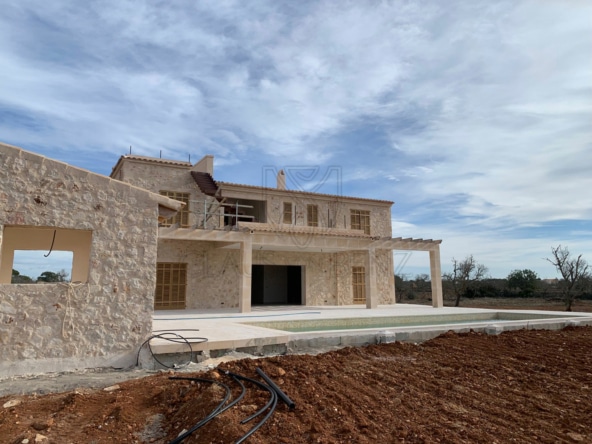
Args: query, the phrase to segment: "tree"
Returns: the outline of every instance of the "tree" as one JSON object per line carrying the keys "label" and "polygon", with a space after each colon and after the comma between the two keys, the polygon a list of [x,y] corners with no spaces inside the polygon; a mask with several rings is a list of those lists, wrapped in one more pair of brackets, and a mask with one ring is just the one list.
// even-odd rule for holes
{"label": "tree", "polygon": [[560,245],[555,248],[551,248],[552,254],[552,258],[546,258],[547,261],[551,263],[562,276],[562,281],[560,281],[560,285],[562,292],[562,296],[566,307],[566,311],[572,311],[572,305],[578,294],[584,291],[591,278],[589,266],[582,256],[582,254],[578,255],[577,258],[573,257],[569,251],[568,247],[563,247]]}
{"label": "tree", "polygon": [[513,289],[518,289],[520,297],[528,297],[532,295],[536,289],[539,279],[537,275],[534,271],[527,269],[522,270],[514,270],[509,274],[507,278],[508,284],[508,288]]}
{"label": "tree", "polygon": [[395,275],[394,279],[395,281],[395,286],[396,302],[401,302],[403,298],[404,293],[406,293],[407,284],[404,276],[401,276]]}
{"label": "tree", "polygon": [[25,275],[21,275],[17,270],[13,269],[12,270],[11,283],[15,284],[22,283],[33,283],[33,281],[30,277]]}
{"label": "tree", "polygon": [[459,306],[461,297],[465,295],[469,287],[475,282],[485,278],[488,270],[486,266],[477,262],[472,255],[468,255],[464,260],[460,261],[454,258],[452,259],[453,267],[453,271],[444,275],[445,279],[450,282],[455,298],[455,307]]}
{"label": "tree", "polygon": [[63,269],[56,273],[49,271],[44,272],[37,278],[37,282],[67,282],[68,273]]}

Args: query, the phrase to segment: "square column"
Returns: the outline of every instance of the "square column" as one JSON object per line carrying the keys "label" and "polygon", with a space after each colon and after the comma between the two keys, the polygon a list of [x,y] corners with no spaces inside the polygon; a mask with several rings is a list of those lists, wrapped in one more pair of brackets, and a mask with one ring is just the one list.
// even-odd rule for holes
{"label": "square column", "polygon": [[378,300],[379,296],[377,286],[376,259],[375,249],[369,249],[367,253],[366,262],[366,278],[365,282],[366,292],[366,308],[370,309],[377,308],[378,304]]}
{"label": "square column", "polygon": [[441,269],[440,252],[439,245],[435,245],[429,250],[430,266],[431,285],[432,295],[432,304],[434,308],[439,308],[443,307],[442,277]]}
{"label": "square column", "polygon": [[240,242],[240,266],[239,270],[240,274],[239,293],[239,311],[242,313],[247,313],[251,311],[251,293],[252,271],[252,239],[250,234],[244,241]]}

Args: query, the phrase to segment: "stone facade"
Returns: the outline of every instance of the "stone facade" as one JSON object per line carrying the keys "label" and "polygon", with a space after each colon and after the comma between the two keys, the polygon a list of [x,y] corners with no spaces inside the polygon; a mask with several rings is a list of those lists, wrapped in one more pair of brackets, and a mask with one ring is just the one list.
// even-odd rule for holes
{"label": "stone facade", "polygon": [[[191,171],[213,174],[213,158],[207,156],[196,164],[135,156],[122,156],[110,176],[154,192],[189,193],[189,217],[186,226],[174,228],[171,237],[160,235],[158,246],[158,263],[181,263],[187,266],[185,307],[189,309],[234,308],[245,309],[241,304],[241,288],[251,285],[250,267],[260,265],[301,267],[302,277],[302,298],[300,303],[304,305],[347,305],[353,303],[352,267],[366,267],[370,256],[376,270],[374,286],[376,304],[395,304],[392,249],[368,249],[373,240],[391,237],[391,210],[392,202],[289,190],[279,183],[277,188],[263,187],[217,182],[216,196],[204,194],[192,176]],[[369,233],[352,227],[351,210],[358,210],[369,215]],[[247,270],[243,270],[239,247],[248,241],[252,250],[252,258]],[[318,215],[318,227],[308,227],[307,211],[310,205],[314,205]],[[222,215],[243,209],[248,214],[243,222]],[[198,237],[217,230],[221,232],[219,241],[209,241]],[[284,203],[292,204],[292,223],[285,223]],[[264,232],[254,241],[248,240],[249,232]],[[225,239],[224,231],[236,232],[232,241]],[[315,248],[312,244],[325,241],[329,248]],[[233,208],[233,204],[251,206],[250,210],[240,206]],[[203,225],[203,214],[208,214],[207,223]]]}
{"label": "stone facade", "polygon": [[[171,212],[182,205],[125,183],[96,174],[7,145],[0,144],[0,232],[0,282],[0,376],[40,372],[61,371],[100,366],[126,367],[133,364],[138,347],[151,334],[155,276],[159,206],[168,205]],[[56,250],[67,249],[69,234],[75,237],[82,233],[89,245],[74,252],[73,275],[76,283],[10,284],[13,248],[31,249],[31,238],[53,234]],[[37,249],[48,249],[50,237],[48,241]]]}
{"label": "stone facade", "polygon": [[[239,287],[241,276],[239,249],[221,249],[213,242],[190,242],[178,240],[159,240],[158,262],[181,262],[187,264],[187,280],[186,309],[239,308]],[[349,305],[353,302],[351,269],[355,266],[365,266],[366,254],[362,252],[312,253],[293,251],[255,251],[252,257],[252,265],[269,265],[298,266],[302,267],[304,276],[303,305],[320,306]],[[377,275],[380,296],[379,304],[394,304],[394,281],[392,255],[389,250],[380,250],[375,253],[380,270]]]}

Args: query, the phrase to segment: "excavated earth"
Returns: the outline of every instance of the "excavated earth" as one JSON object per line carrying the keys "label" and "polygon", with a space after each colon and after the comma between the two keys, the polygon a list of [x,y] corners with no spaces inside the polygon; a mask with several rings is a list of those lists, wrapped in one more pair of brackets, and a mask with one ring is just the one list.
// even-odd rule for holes
{"label": "excavated earth", "polygon": [[[592,442],[592,327],[574,327],[558,331],[523,330],[492,336],[476,333],[456,334],[451,332],[422,344],[398,343],[343,349],[313,356],[295,355],[227,362],[205,373],[179,375],[213,379],[229,385],[235,398],[240,389],[223,371],[229,371],[257,379],[256,367],[262,367],[297,405],[292,411],[282,403],[264,425],[245,441],[252,444],[303,443],[547,443]],[[59,394],[6,396],[0,399],[0,443],[169,443],[181,432],[200,422],[222,399],[225,391],[217,384],[169,379],[173,372],[122,382],[108,389],[81,389]],[[247,382],[247,393],[244,399],[186,439],[184,443],[234,443],[260,420],[261,416],[246,424],[239,423],[266,404],[270,395]]]}

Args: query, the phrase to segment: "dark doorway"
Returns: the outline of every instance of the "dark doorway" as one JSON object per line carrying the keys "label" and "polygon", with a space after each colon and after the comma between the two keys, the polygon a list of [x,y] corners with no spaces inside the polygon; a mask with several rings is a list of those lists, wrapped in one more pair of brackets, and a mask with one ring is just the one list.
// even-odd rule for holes
{"label": "dark doorway", "polygon": [[251,301],[252,305],[302,305],[302,266],[254,265],[253,265],[252,270]]}

